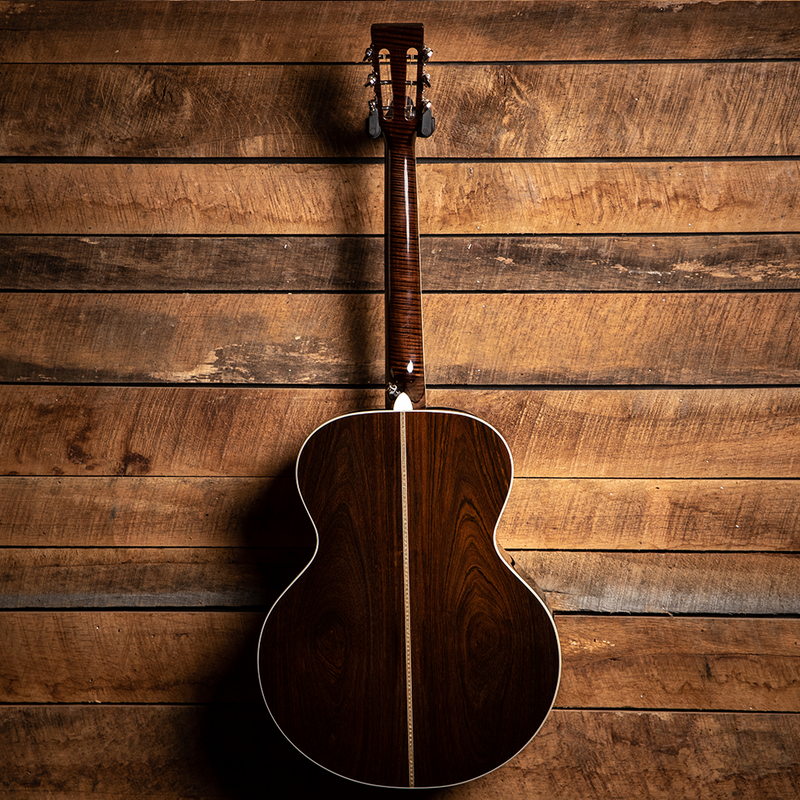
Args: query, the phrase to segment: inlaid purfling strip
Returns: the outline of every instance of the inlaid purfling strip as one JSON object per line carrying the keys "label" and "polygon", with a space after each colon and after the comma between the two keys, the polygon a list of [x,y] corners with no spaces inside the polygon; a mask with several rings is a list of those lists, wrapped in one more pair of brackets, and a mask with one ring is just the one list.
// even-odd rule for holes
{"label": "inlaid purfling strip", "polygon": [[415,785],[414,766],[413,719],[411,627],[410,598],[410,568],[409,545],[408,506],[407,440],[406,433],[406,412],[400,412],[400,450],[401,472],[401,492],[403,559],[404,603],[405,666],[407,720],[409,783],[410,788]]}

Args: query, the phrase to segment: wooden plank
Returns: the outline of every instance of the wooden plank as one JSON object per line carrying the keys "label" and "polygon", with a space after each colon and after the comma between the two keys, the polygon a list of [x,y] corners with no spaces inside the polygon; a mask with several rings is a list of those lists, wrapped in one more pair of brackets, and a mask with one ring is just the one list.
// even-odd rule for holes
{"label": "wooden plank", "polygon": [[545,797],[554,800],[581,798],[604,800],[634,797],[662,800],[678,797],[689,797],[706,800],[793,798],[800,787],[800,750],[795,739],[800,725],[797,716],[788,715],[601,712],[562,712],[556,712],[533,743],[505,768],[475,782],[441,792],[442,800],[521,800],[532,797]]}
{"label": "wooden plank", "polygon": [[[432,65],[432,88],[429,93],[440,125],[436,135],[419,143],[418,156],[442,158],[634,158],[784,157],[800,154],[800,65],[796,62],[680,64]],[[363,127],[367,95],[363,86],[369,67],[322,65],[115,66],[14,64],[1,68],[3,89],[0,98],[0,155],[16,157],[217,157],[321,158],[382,156],[384,145],[367,137]]]}
{"label": "wooden plank", "polygon": [[800,711],[800,693],[797,689],[800,619],[762,619],[591,617],[562,616],[557,619],[564,666],[557,702],[558,707],[600,707],[705,710]]}
{"label": "wooden plank", "polygon": [[[347,294],[109,294],[64,294],[0,293],[0,378],[5,381],[139,383],[380,384],[385,374],[382,297]],[[800,316],[800,293],[678,294],[510,294],[428,295],[423,298],[426,345],[426,379],[438,385],[552,385],[797,383],[800,375],[797,321]]]}
{"label": "wooden plank", "polygon": [[[800,166],[794,161],[595,162],[524,162],[422,163],[419,168],[420,230],[423,234],[550,234],[665,233],[788,232],[800,229]],[[130,163],[0,163],[0,234],[130,234],[291,235],[379,234],[383,226],[382,166],[376,164]]]}
{"label": "wooden plank", "polygon": [[[312,548],[115,548],[5,548],[0,551],[0,608],[14,609],[153,608],[268,608],[311,558]],[[513,557],[544,594],[554,611],[642,614],[696,614],[783,615],[800,613],[800,556],[780,554],[698,553],[621,553],[513,551]]]}
{"label": "wooden plank", "polygon": [[23,609],[64,608],[179,608],[196,609],[213,607],[228,608],[263,608],[265,612],[311,558],[314,550],[285,548],[112,548],[5,548],[0,551],[0,608]]}
{"label": "wooden plank", "polygon": [[137,477],[45,478],[0,477],[0,546],[77,547],[241,547],[251,545],[274,547],[311,547],[314,542],[314,530],[298,496],[293,473],[288,470],[278,478],[148,478]]}
{"label": "wooden plank", "polygon": [[796,481],[718,480],[669,480],[583,479],[517,479],[498,528],[498,537],[505,548],[518,549],[588,550],[767,551],[800,552],[800,498]]}
{"label": "wooden plank", "polygon": [[[9,647],[5,658],[0,700],[4,703],[177,703],[260,702],[260,694],[252,666],[264,617],[264,612],[184,612],[118,611],[24,612],[6,611],[0,615],[0,634]],[[562,679],[556,703],[558,708],[639,708],[699,710],[800,711],[800,695],[796,690],[800,621],[783,619],[746,619],[559,616],[558,625],[563,661]]]}
{"label": "wooden plank", "polygon": [[514,558],[531,577],[555,611],[648,614],[720,614],[779,615],[800,613],[800,555],[771,554],[643,553],[588,553],[513,551]]}
{"label": "wooden plank", "polygon": [[493,424],[508,440],[515,460],[515,475],[532,477],[679,477],[712,478],[796,477],[800,462],[796,453],[800,407],[794,406],[793,390],[770,389],[712,390],[667,390],[596,391],[464,392],[433,394],[431,402],[469,410]]}
{"label": "wooden plank", "polygon": [[217,612],[197,611],[165,612],[76,611],[70,612],[7,612],[0,614],[0,630],[6,643],[14,645],[5,652],[1,685],[3,703],[183,703],[262,702],[255,667],[258,638],[267,612]]}
{"label": "wooden plank", "polygon": [[[0,386],[0,475],[277,476],[292,466],[303,440],[320,424],[342,414],[382,405],[381,390],[267,388],[26,386]],[[795,387],[734,389],[520,390],[429,390],[430,407],[460,408],[486,420],[505,436],[513,453],[517,477],[740,478],[795,478],[800,470],[800,393]]]}
{"label": "wooden plank", "polygon": [[[300,503],[292,471],[288,470],[278,478],[0,477],[0,545],[23,547],[239,547],[254,544],[276,547],[312,546],[314,532]],[[497,530],[498,540],[508,549],[573,550],[640,550],[774,552],[800,552],[800,501],[795,480],[760,480],[533,479],[517,477]]]}
{"label": "wooden plank", "polygon": [[[262,789],[266,772],[276,796],[311,794],[374,798],[374,788],[343,781],[308,762],[270,725],[264,708],[249,704],[211,708],[192,706],[7,706],[0,714],[0,734],[16,746],[0,751],[0,765],[9,798],[58,796],[79,800],[115,798],[124,795],[140,797],[214,797],[253,796]],[[800,718],[794,714],[722,714],[677,712],[555,711],[534,741],[508,765],[478,781],[439,791],[446,800],[520,800],[534,796],[563,800],[585,797],[610,800],[631,796],[662,799],[691,796],[700,800],[791,798],[800,790]],[[711,773],[715,780],[700,779]]]}
{"label": "wooden plank", "polygon": [[[166,2],[106,2],[98,6],[85,2],[50,2],[31,4],[9,2],[0,4],[5,30],[4,60],[11,62],[73,62],[77,61],[135,63],[162,62],[352,62],[361,60],[372,22],[397,22],[397,13],[379,2],[341,2],[310,5],[300,2],[177,5]],[[471,3],[473,2],[404,2],[405,18],[425,20],[427,40],[439,61],[654,59],[797,58],[798,11],[795,3],[772,2],[675,3],[670,1],[593,3],[561,1]]]}
{"label": "wooden plank", "polygon": [[[800,234],[762,235],[664,236],[425,236],[421,241],[423,291],[699,291],[800,289]],[[97,291],[383,291],[383,237],[154,237],[0,236],[0,290]]]}

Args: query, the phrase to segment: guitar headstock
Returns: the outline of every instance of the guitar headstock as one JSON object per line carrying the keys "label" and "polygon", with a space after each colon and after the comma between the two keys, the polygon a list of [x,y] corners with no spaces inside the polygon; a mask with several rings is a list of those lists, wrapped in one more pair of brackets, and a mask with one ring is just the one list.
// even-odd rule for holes
{"label": "guitar headstock", "polygon": [[397,139],[412,139],[417,134],[423,137],[432,135],[435,125],[430,103],[424,96],[424,89],[430,86],[429,76],[425,71],[425,66],[433,53],[423,42],[424,25],[418,23],[401,25],[391,24],[376,24],[371,27],[372,42],[365,54],[364,61],[371,61],[372,71],[365,85],[375,89],[375,98],[369,101],[370,113],[367,124],[369,136],[376,139],[384,132],[389,143]]}

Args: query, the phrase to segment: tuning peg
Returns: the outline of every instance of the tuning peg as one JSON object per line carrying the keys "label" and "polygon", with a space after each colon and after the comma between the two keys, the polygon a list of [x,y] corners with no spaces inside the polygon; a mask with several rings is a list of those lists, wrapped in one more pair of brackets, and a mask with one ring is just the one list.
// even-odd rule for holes
{"label": "tuning peg", "polygon": [[420,137],[427,138],[433,134],[435,129],[435,119],[432,115],[432,108],[430,102],[425,102],[419,122],[418,132]]}
{"label": "tuning peg", "polygon": [[372,45],[369,45],[366,50],[363,58],[363,62],[367,62],[372,60],[373,54],[374,53]]}
{"label": "tuning peg", "polygon": [[423,73],[422,76],[422,83],[423,87],[430,88],[431,85],[430,80],[430,75],[427,73]]}
{"label": "tuning peg", "polygon": [[374,139],[379,138],[382,132],[380,121],[380,117],[376,101],[370,99],[369,104],[370,112],[367,121],[367,132],[370,137]]}
{"label": "tuning peg", "polygon": [[422,54],[422,58],[423,62],[429,61],[433,55],[433,51],[429,48],[423,45]]}
{"label": "tuning peg", "polygon": [[372,71],[369,76],[364,86],[367,87],[374,87],[378,84],[379,80],[379,76],[377,72]]}

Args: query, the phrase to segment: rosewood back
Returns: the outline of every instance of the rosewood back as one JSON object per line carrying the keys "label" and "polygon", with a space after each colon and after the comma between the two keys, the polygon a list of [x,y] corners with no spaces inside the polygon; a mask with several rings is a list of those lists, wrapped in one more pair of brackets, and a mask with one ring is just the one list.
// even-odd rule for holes
{"label": "rosewood back", "polygon": [[547,607],[497,553],[493,532],[510,488],[512,465],[506,445],[494,429],[474,417],[457,412],[427,410],[416,412],[365,412],[336,419],[317,430],[301,449],[297,469],[298,485],[320,541],[313,561],[272,609],[263,630],[260,648],[262,691],[274,720],[295,746],[320,765],[350,779],[383,786],[443,787],[475,778],[511,759],[535,734],[552,705],[559,679],[558,639]]}

